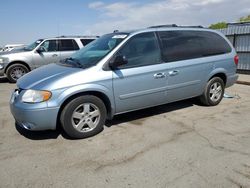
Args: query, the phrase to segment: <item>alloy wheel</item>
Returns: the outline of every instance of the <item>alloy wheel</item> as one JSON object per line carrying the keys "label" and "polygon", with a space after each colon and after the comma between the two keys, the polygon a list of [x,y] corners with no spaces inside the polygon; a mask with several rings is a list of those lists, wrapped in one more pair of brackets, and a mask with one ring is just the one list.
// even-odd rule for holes
{"label": "alloy wheel", "polygon": [[216,82],[212,84],[209,91],[209,97],[211,101],[216,102],[219,100],[220,100],[222,93],[222,87],[221,83],[217,82]]}
{"label": "alloy wheel", "polygon": [[92,103],[83,103],[76,108],[73,113],[72,116],[71,120],[74,127],[77,131],[82,132],[88,132],[94,129],[98,124],[100,120],[100,111],[98,107]]}

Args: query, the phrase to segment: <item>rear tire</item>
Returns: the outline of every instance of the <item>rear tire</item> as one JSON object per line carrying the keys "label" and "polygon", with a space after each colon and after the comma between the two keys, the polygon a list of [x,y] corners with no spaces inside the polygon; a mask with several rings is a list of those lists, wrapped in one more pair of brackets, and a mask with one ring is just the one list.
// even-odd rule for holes
{"label": "rear tire", "polygon": [[17,80],[24,75],[29,72],[29,70],[25,65],[21,64],[17,63],[19,64],[14,64],[8,67],[7,72],[6,70],[6,75],[9,81],[9,82],[14,83],[16,83]]}
{"label": "rear tire", "polygon": [[90,95],[85,95],[76,98],[69,102],[64,108],[60,116],[61,124],[66,134],[72,138],[74,138],[78,139],[90,137],[95,135],[102,131],[103,129],[104,124],[106,120],[107,114],[106,108],[102,100],[97,97]]}
{"label": "rear tire", "polygon": [[218,105],[221,101],[223,97],[225,88],[225,85],[222,79],[218,77],[213,77],[215,78],[210,79],[207,84],[203,94],[200,97],[200,102],[204,105],[209,106],[213,106]]}

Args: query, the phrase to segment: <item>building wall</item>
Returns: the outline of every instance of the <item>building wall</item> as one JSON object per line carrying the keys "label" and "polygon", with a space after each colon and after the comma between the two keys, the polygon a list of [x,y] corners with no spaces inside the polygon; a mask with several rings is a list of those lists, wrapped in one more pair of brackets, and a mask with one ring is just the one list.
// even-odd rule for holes
{"label": "building wall", "polygon": [[228,28],[218,30],[220,31],[228,38],[235,48],[239,57],[239,63],[237,68],[240,70],[249,70],[250,72],[250,23],[245,23],[247,24],[230,24],[229,23]]}

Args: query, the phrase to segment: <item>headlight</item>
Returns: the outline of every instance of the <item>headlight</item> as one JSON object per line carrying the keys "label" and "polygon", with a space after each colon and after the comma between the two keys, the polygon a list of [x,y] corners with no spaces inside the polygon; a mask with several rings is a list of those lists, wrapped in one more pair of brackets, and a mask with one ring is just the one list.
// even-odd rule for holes
{"label": "headlight", "polygon": [[52,95],[53,94],[49,91],[45,91],[31,90],[26,90],[22,97],[22,102],[29,103],[37,103],[46,101],[50,99]]}
{"label": "headlight", "polygon": [[0,64],[7,63],[8,63],[9,59],[4,57],[0,57]]}

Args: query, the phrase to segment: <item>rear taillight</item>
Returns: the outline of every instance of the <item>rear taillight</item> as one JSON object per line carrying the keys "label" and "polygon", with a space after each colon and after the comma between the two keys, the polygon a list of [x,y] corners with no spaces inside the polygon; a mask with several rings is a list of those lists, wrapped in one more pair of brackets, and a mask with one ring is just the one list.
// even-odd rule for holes
{"label": "rear taillight", "polygon": [[235,55],[234,60],[235,65],[237,66],[239,61],[239,56],[237,55]]}

